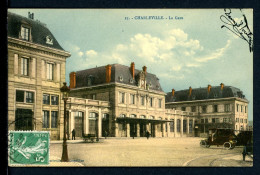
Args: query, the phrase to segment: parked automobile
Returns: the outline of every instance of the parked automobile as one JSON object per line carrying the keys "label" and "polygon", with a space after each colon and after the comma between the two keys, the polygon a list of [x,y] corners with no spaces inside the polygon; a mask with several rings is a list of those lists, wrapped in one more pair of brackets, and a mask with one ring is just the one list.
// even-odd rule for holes
{"label": "parked automobile", "polygon": [[213,145],[219,146],[223,145],[224,148],[229,149],[233,149],[236,145],[237,141],[237,137],[234,133],[234,131],[233,129],[219,128],[212,128],[214,129],[209,129],[209,136],[207,139],[201,140],[200,145],[207,148]]}

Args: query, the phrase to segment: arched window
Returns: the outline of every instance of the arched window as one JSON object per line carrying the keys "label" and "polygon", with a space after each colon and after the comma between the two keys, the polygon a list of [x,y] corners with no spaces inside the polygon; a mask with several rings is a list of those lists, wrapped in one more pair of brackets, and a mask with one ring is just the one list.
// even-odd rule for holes
{"label": "arched window", "polygon": [[125,118],[127,116],[124,114],[120,114],[119,118],[120,117],[121,118]]}
{"label": "arched window", "polygon": [[149,119],[154,119],[154,116],[149,116]]}
{"label": "arched window", "polygon": [[93,118],[92,119],[97,117],[98,116],[97,113],[93,112],[90,112],[89,114],[89,118]]}
{"label": "arched window", "polygon": [[136,118],[136,115],[135,114],[131,114],[130,117],[131,118]]}
{"label": "arched window", "polygon": [[162,117],[157,118],[160,120],[162,120]]}
{"label": "arched window", "polygon": [[106,113],[102,115],[102,119],[107,120],[109,116],[109,114],[106,114]]}
{"label": "arched window", "polygon": [[145,116],[143,115],[140,116],[141,119],[145,119]]}

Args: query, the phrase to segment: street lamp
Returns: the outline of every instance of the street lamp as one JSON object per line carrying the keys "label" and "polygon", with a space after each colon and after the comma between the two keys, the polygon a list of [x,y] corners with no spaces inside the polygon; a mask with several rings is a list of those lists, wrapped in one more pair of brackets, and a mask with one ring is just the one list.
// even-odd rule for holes
{"label": "street lamp", "polygon": [[70,90],[66,85],[66,82],[64,82],[63,85],[64,86],[60,88],[60,90],[62,93],[63,98],[64,102],[64,128],[63,143],[63,148],[61,161],[63,162],[67,162],[69,161],[67,148],[66,131],[66,120],[67,122],[66,113],[66,103],[68,99],[68,95]]}

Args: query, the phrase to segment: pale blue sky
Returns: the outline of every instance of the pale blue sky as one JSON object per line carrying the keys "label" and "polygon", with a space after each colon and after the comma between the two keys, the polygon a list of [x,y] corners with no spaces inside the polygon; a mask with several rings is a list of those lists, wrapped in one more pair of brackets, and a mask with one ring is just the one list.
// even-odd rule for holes
{"label": "pale blue sky", "polygon": [[[213,86],[218,86],[221,82],[228,86],[234,86],[241,89],[249,101],[249,120],[253,120],[253,54],[249,52],[249,47],[247,42],[237,37],[232,33],[226,29],[220,29],[223,24],[219,17],[224,14],[224,9],[149,9],[84,9],[8,9],[12,12],[27,17],[29,11],[34,13],[34,18],[46,23],[48,27],[65,50],[70,52],[73,55],[67,60],[66,71],[66,81],[68,82],[70,72],[108,64],[118,63],[129,66],[131,62],[135,62],[136,69],[141,69],[143,65],[147,65],[147,71],[155,74],[159,77],[162,88],[165,92],[169,92],[173,88],[176,90],[186,89],[190,86],[194,88],[205,87],[209,84]],[[246,16],[251,32],[253,29],[253,11],[248,9],[241,10]],[[163,16],[165,20],[135,20],[135,16]],[[231,15],[238,23],[242,18],[242,13],[237,9],[233,9]],[[181,20],[168,20],[169,16],[175,17],[176,16],[184,18]],[[124,20],[128,16],[131,20]]]}

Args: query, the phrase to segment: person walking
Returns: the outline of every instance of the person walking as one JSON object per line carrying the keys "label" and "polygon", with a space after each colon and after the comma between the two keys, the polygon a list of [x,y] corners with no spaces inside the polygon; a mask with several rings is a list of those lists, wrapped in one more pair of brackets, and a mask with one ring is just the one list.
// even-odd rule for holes
{"label": "person walking", "polygon": [[75,140],[75,135],[76,133],[74,128],[72,131],[72,140]]}

